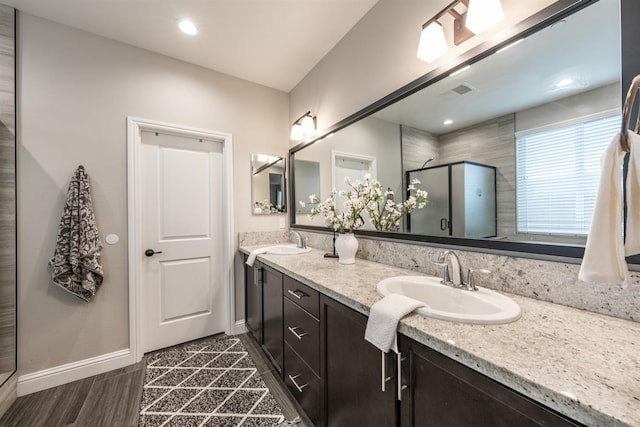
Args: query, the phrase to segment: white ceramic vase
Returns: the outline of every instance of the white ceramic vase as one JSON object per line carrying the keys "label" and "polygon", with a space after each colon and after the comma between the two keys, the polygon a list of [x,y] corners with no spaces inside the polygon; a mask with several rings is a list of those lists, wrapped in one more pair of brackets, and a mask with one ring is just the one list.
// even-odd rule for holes
{"label": "white ceramic vase", "polygon": [[355,257],[358,247],[358,241],[353,233],[346,233],[342,234],[339,234],[335,242],[335,247],[337,252],[339,256],[339,264],[343,264],[346,265],[355,263]]}

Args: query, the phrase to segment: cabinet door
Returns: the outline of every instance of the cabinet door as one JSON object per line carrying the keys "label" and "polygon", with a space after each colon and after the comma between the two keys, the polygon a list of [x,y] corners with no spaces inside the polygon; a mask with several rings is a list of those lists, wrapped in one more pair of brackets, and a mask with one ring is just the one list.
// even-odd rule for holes
{"label": "cabinet door", "polygon": [[[381,351],[364,339],[367,317],[323,295],[320,300],[321,334],[321,353],[324,357],[321,368],[321,374],[324,385],[326,425],[330,427],[377,426],[396,426],[397,416],[396,381],[394,357],[385,354],[384,365]],[[387,379],[383,382],[383,368]]]}
{"label": "cabinet door", "polygon": [[245,323],[251,334],[260,345],[263,345],[262,328],[262,294],[261,271],[258,263],[255,263],[254,266],[249,266],[244,263],[245,269]]}
{"label": "cabinet door", "polygon": [[262,273],[263,313],[263,348],[274,364],[278,372],[282,375],[283,356],[283,274],[270,267],[263,265]]}
{"label": "cabinet door", "polygon": [[431,349],[410,339],[400,335],[400,349],[403,357],[402,366],[402,381],[407,387],[402,391],[401,410],[401,425],[421,427],[466,427],[489,426],[493,427],[574,426],[580,425],[566,419],[560,415],[514,391]]}

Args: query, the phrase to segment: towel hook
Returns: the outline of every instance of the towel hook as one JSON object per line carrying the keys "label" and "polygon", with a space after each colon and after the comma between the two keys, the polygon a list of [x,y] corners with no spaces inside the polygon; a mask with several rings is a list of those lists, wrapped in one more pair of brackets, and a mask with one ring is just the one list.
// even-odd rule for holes
{"label": "towel hook", "polygon": [[[627,131],[629,128],[631,112],[632,111],[636,95],[640,87],[640,75],[637,75],[632,81],[623,106],[623,119],[620,140],[622,148],[625,152],[630,152],[630,147],[627,135]],[[638,114],[634,131],[638,133],[640,126],[640,114]]]}

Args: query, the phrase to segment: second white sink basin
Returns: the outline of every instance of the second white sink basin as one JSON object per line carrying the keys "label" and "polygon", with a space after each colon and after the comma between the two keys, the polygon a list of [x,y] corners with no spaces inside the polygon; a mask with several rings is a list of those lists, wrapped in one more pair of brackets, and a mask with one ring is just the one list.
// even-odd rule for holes
{"label": "second white sink basin", "polygon": [[500,324],[513,322],[520,318],[521,310],[518,304],[510,298],[494,291],[479,287],[477,291],[471,291],[449,287],[440,283],[440,278],[429,276],[398,276],[382,280],[377,286],[378,293],[383,296],[393,293],[403,295],[423,302],[426,306],[415,310],[420,314],[439,319],[465,323],[486,324]]}
{"label": "second white sink basin", "polygon": [[268,247],[266,253],[271,254],[288,255],[292,255],[310,252],[312,248],[299,248],[294,244],[289,245],[279,245]]}

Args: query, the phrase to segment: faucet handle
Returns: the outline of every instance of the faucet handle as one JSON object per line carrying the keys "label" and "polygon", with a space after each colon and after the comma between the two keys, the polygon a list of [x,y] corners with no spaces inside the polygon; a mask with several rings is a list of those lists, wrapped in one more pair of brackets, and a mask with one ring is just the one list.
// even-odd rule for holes
{"label": "faucet handle", "polygon": [[434,264],[443,268],[443,279],[440,283],[447,285],[451,285],[451,282],[448,263],[443,260],[444,259],[439,259],[439,262],[431,262]]}
{"label": "faucet handle", "polygon": [[466,289],[471,290],[477,290],[477,289],[474,283],[473,277],[473,273],[491,274],[491,271],[487,269],[469,269],[468,272],[467,278]]}

